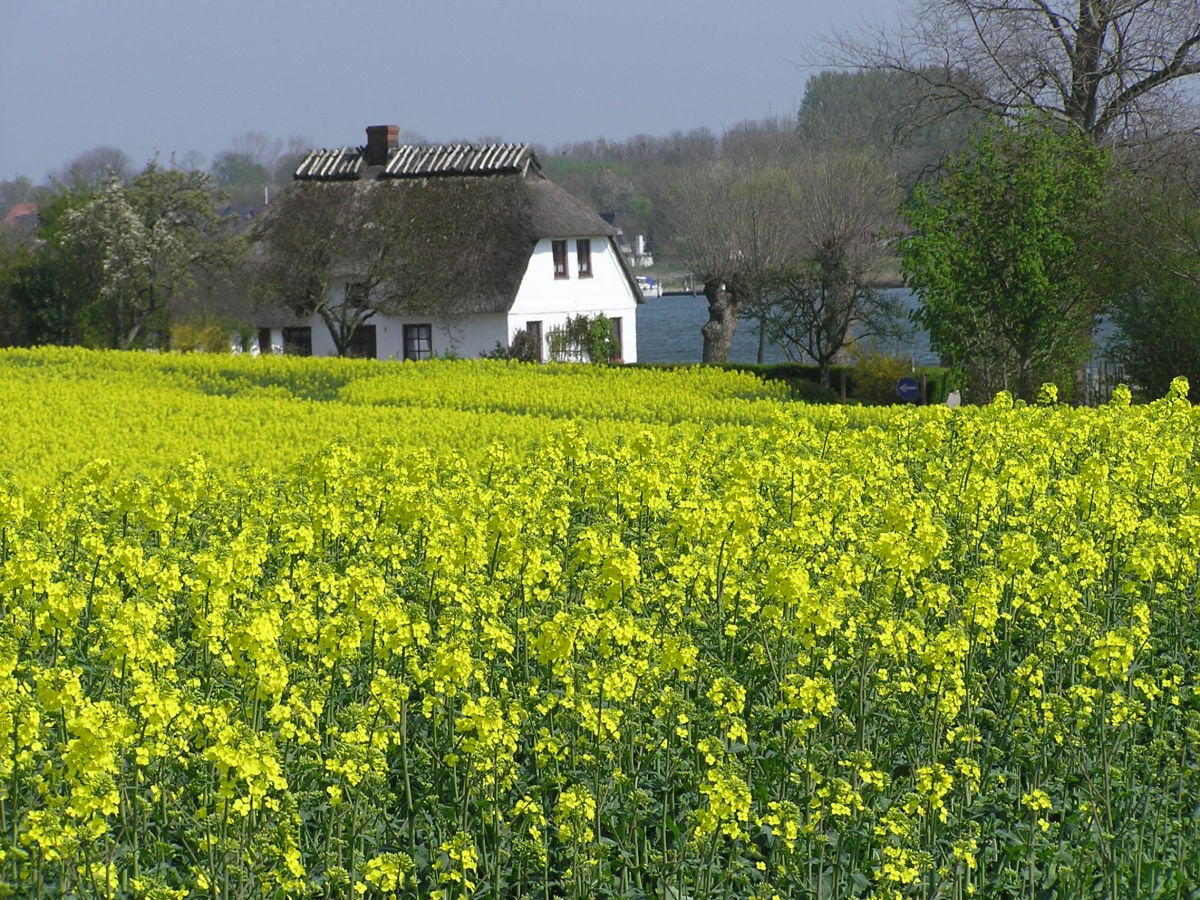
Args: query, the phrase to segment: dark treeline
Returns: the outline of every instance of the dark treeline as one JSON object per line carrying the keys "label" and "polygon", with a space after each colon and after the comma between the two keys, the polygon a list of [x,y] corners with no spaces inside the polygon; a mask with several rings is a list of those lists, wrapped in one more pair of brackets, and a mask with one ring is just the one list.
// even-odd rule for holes
{"label": "dark treeline", "polygon": [[658,258],[669,264],[675,256],[674,229],[665,198],[687,172],[721,160],[750,169],[764,165],[787,165],[818,153],[869,152],[894,174],[905,194],[921,177],[929,177],[948,155],[964,147],[971,129],[983,121],[983,112],[971,109],[959,110],[944,102],[934,116],[927,106],[918,118],[916,110],[924,95],[918,78],[881,72],[828,72],[810,77],[797,116],[746,120],[718,134],[705,127],[659,136],[640,134],[623,141],[598,139],[563,145],[541,153],[543,166],[550,178],[601,212],[612,212],[627,234],[645,234]]}

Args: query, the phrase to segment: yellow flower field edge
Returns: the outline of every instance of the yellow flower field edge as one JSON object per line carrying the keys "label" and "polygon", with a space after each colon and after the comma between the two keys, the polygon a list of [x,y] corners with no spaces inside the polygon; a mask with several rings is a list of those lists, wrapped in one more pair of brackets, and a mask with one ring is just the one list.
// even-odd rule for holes
{"label": "yellow flower field edge", "polygon": [[664,438],[673,427],[704,421],[710,429],[731,431],[769,422],[788,393],[786,385],[698,366],[668,372],[578,365],[537,366],[488,360],[431,360],[420,364],[324,358],[100,352],[75,347],[0,351],[0,472],[7,466],[19,486],[47,486],[101,456],[123,474],[149,474],[201,452],[215,469],[232,474],[247,468],[278,473],[337,439],[362,448],[385,440],[400,449],[431,447],[455,451],[472,461],[494,440],[524,451],[563,420],[578,422],[590,439],[606,442],[634,430],[649,429]]}
{"label": "yellow flower field edge", "polygon": [[1124,391],[1098,411],[1045,406],[869,411],[778,405],[759,423],[724,432],[697,420],[610,437],[565,423],[515,448],[494,442],[474,452],[335,443],[276,474],[227,472],[202,458],[135,479],[98,460],[53,488],[0,490],[0,884],[10,896],[157,897],[1042,897],[1180,896],[1200,881],[1200,700],[1195,693],[1200,536],[1196,416],[1181,380],[1165,400],[1132,408]]}

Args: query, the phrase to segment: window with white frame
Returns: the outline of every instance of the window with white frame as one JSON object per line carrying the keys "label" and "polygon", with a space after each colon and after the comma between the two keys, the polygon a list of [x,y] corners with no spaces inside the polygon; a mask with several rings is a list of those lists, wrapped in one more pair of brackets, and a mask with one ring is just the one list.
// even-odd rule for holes
{"label": "window with white frame", "polygon": [[432,358],[432,324],[405,324],[403,328],[404,360],[423,360]]}

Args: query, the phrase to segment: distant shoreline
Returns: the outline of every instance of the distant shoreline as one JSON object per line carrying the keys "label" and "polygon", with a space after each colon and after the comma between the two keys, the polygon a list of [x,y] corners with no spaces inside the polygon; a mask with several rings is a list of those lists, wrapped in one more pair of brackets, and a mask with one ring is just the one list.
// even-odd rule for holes
{"label": "distant shoreline", "polygon": [[[637,272],[647,274],[654,278],[662,287],[662,296],[690,296],[694,295],[699,296],[703,294],[702,285],[697,285],[693,291],[690,274],[676,271],[670,271],[661,273],[648,269]],[[898,272],[887,272],[871,282],[870,286],[878,290],[903,289],[908,287]]]}

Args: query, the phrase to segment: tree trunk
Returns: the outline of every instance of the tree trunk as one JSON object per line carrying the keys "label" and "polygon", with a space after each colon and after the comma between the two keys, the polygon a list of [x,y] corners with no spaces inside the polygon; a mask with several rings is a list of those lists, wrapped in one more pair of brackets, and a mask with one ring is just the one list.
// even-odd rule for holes
{"label": "tree trunk", "polygon": [[824,387],[831,388],[831,373],[832,357],[829,358],[818,360],[820,385]]}
{"label": "tree trunk", "polygon": [[709,319],[701,329],[704,340],[702,358],[704,363],[722,363],[727,361],[733,336],[736,329],[740,308],[733,293],[725,289],[724,283],[705,283],[704,291],[709,307]]}
{"label": "tree trunk", "polygon": [[1033,383],[1032,360],[1028,357],[1022,356],[1019,361],[1017,380],[1016,397],[1029,403],[1033,402],[1036,397],[1036,391]]}

